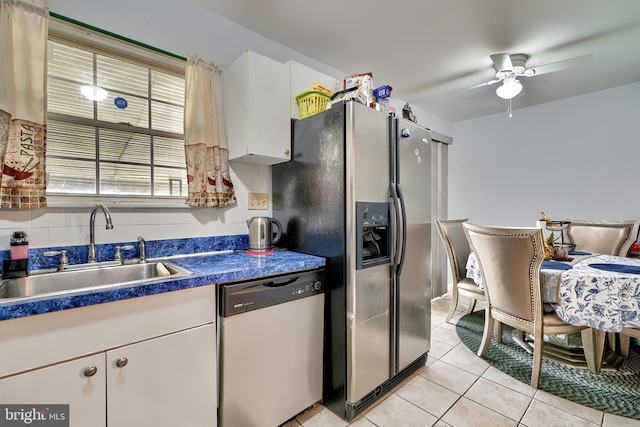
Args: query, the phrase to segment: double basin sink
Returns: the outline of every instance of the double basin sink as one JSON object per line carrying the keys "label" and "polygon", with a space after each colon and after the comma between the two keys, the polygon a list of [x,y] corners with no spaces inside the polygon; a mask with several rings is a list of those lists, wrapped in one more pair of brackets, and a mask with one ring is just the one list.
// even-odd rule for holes
{"label": "double basin sink", "polygon": [[74,291],[88,289],[99,289],[103,290],[109,287],[116,287],[122,285],[132,285],[163,278],[170,278],[174,279],[191,275],[191,272],[167,261],[159,261],[139,264],[126,265],[107,263],[107,265],[95,264],[86,264],[81,268],[74,268],[57,272],[33,275],[19,278],[3,279],[0,283],[0,300],[11,298],[24,298],[47,294],[62,294]]}

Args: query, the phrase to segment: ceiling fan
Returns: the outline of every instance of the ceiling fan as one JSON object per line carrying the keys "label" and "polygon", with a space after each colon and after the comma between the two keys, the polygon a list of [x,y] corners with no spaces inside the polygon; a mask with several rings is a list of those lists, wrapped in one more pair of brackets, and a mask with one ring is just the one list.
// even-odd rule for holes
{"label": "ceiling fan", "polygon": [[556,62],[543,65],[533,68],[526,68],[526,63],[529,55],[521,54],[498,53],[490,55],[492,61],[496,72],[496,78],[492,80],[466,88],[470,89],[490,85],[501,82],[504,83],[497,88],[496,92],[499,97],[509,100],[513,98],[522,92],[522,85],[517,77],[531,77],[589,64],[593,59],[593,54],[588,54]]}
{"label": "ceiling fan", "polygon": [[539,75],[562,70],[592,63],[593,57],[592,53],[556,62],[543,65],[533,68],[526,68],[526,63],[529,55],[521,54],[498,53],[490,55],[492,61],[496,72],[496,78],[492,80],[466,88],[469,89],[490,85],[501,82],[503,84],[496,89],[496,93],[499,97],[508,101],[508,105],[507,112],[509,117],[512,117],[512,99],[523,92],[523,87],[517,77],[533,77]]}

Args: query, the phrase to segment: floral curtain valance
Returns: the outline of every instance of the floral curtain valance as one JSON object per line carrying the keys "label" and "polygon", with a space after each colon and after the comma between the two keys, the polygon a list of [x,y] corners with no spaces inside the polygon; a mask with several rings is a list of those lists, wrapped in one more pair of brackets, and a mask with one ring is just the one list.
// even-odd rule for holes
{"label": "floral curtain valance", "polygon": [[188,57],[185,78],[185,118],[184,122],[185,148],[189,197],[185,203],[195,207],[223,207],[237,204],[235,194],[229,171],[227,144],[222,102],[222,94],[219,76],[219,68],[217,64],[205,61],[197,56],[192,55]]}
{"label": "floral curtain valance", "polygon": [[49,11],[47,2],[40,0],[0,0],[0,72],[0,158],[2,165],[0,172],[0,208],[37,208],[46,207],[46,178],[45,161],[46,139],[46,91],[47,69],[47,40]]}

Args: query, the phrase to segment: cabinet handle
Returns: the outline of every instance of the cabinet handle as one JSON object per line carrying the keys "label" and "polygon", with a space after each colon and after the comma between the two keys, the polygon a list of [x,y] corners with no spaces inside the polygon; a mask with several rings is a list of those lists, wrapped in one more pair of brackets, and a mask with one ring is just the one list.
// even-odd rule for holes
{"label": "cabinet handle", "polygon": [[121,368],[127,365],[128,361],[129,360],[125,357],[120,357],[116,362],[116,366],[120,368]]}
{"label": "cabinet handle", "polygon": [[287,148],[284,152],[284,154],[288,156],[290,154],[290,150],[288,149]]}
{"label": "cabinet handle", "polygon": [[89,366],[91,367],[87,367],[84,371],[84,376],[86,377],[90,377],[94,376],[97,372],[97,370],[98,370],[96,366]]}

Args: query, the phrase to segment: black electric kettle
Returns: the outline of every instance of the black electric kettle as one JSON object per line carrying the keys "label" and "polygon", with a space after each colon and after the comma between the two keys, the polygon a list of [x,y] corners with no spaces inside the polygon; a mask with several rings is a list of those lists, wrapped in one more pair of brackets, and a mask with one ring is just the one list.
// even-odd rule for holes
{"label": "black electric kettle", "polygon": [[[249,250],[251,251],[262,252],[270,250],[273,246],[281,237],[282,228],[281,224],[277,219],[268,217],[254,217],[246,221],[249,229]],[[274,223],[277,228],[275,235],[272,227]]]}

